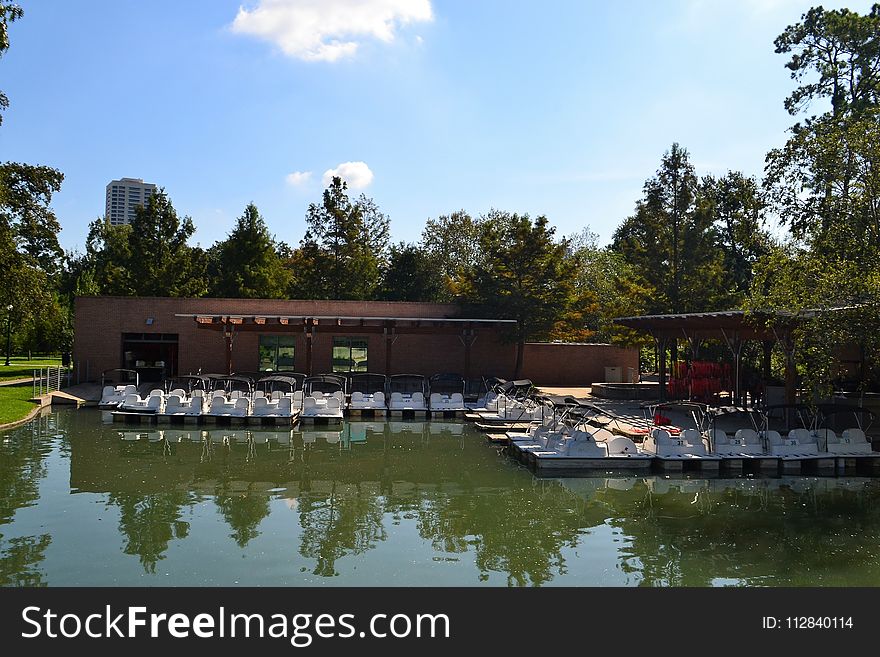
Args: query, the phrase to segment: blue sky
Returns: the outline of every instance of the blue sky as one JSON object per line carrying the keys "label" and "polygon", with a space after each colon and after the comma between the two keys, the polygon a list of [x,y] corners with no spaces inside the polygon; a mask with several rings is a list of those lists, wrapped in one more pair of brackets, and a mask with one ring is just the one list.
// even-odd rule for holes
{"label": "blue sky", "polygon": [[[20,0],[26,16],[10,27],[11,48],[0,60],[0,86],[12,101],[0,129],[0,159],[57,166],[66,178],[53,206],[62,224],[61,243],[67,249],[82,248],[89,222],[103,214],[105,184],[116,177],[138,177],[165,187],[179,213],[191,215],[198,228],[194,241],[206,246],[225,236],[248,201],[256,202],[275,236],[296,246],[302,236],[307,205],[320,200],[324,172],[339,169],[390,216],[394,240],[417,241],[426,219],[463,208],[476,215],[493,208],[547,215],[562,235],[589,227],[607,241],[620,221],[627,216],[666,149],[676,140],[689,150],[699,173],[722,174],[730,168],[760,176],[766,150],[781,144],[792,121],[781,104],[793,86],[782,55],[774,54],[772,40],[814,3],[791,0],[708,0],[599,2],[551,0],[261,0],[113,1]],[[870,1],[821,4],[867,12]]]}

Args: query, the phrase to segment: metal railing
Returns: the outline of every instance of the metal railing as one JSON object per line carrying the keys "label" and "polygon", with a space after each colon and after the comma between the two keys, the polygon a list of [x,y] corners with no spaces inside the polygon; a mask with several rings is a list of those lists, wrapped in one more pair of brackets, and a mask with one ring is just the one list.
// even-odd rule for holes
{"label": "metal railing", "polygon": [[33,398],[61,390],[64,386],[70,386],[71,368],[61,367],[51,367],[41,368],[33,370]]}

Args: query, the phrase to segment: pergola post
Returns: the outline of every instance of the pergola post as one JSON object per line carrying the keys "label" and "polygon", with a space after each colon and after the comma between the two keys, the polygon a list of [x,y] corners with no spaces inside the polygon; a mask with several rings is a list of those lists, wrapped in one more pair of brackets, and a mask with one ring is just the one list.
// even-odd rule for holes
{"label": "pergola post", "polygon": [[742,340],[738,331],[732,331],[729,336],[722,326],[721,332],[725,342],[732,354],[734,359],[734,376],[733,405],[742,405],[742,386],[741,377],[742,351],[744,344],[744,340]]}
{"label": "pergola post", "polygon": [[306,374],[310,376],[312,375],[313,354],[313,345],[315,329],[309,320],[308,322],[304,323],[304,332],[306,340]]}
{"label": "pergola post", "polygon": [[234,332],[234,328],[231,324],[224,327],[223,334],[225,345],[226,375],[233,375],[233,352]]}
{"label": "pergola post", "polygon": [[668,340],[668,338],[655,338],[657,342],[659,361],[659,400],[661,403],[667,401],[666,381],[667,377],[666,362],[666,351]]}
{"label": "pergola post", "polygon": [[471,348],[476,339],[476,334],[473,328],[468,327],[463,330],[459,338],[464,347],[464,369],[463,376],[466,381],[470,380],[471,366]]}
{"label": "pergola post", "polygon": [[762,343],[763,352],[762,357],[762,366],[763,376],[765,383],[771,378],[772,374],[771,368],[772,356],[772,351],[774,344],[774,340],[764,340]]}
{"label": "pergola post", "polygon": [[392,360],[393,345],[396,340],[396,335],[393,323],[389,321],[386,324],[384,329],[385,339],[385,372],[386,376],[390,376],[392,373]]}

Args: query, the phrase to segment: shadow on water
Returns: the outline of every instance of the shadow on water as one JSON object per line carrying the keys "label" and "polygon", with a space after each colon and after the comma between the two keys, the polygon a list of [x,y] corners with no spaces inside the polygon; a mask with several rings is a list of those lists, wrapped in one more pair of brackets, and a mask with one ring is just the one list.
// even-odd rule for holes
{"label": "shadow on water", "polygon": [[[603,476],[538,480],[490,447],[472,427],[450,422],[352,422],[335,429],[277,430],[129,427],[102,423],[98,411],[60,411],[2,435],[0,446],[0,585],[122,583],[195,585],[221,583],[442,585],[446,584],[707,586],[712,585],[880,585],[880,566],[874,558],[880,539],[880,481],[857,478],[723,479]],[[100,522],[106,518],[116,524],[114,533]]]}

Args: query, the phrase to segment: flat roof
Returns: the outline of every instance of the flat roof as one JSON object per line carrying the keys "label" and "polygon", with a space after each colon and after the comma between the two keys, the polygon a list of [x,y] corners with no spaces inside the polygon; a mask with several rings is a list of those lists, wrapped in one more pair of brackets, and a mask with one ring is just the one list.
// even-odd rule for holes
{"label": "flat roof", "polygon": [[761,311],[728,310],[710,312],[648,315],[614,318],[614,322],[627,327],[648,332],[655,337],[669,338],[676,337],[708,339],[723,336],[728,331],[737,333],[737,337],[744,339],[772,340],[790,331],[805,317],[784,311]]}
{"label": "flat roof", "polygon": [[278,320],[282,319],[293,320],[306,320],[304,319],[339,321],[390,321],[456,323],[482,323],[515,324],[517,320],[511,319],[465,318],[410,317],[360,316],[349,316],[291,315],[247,314],[225,313],[194,313],[188,314],[176,313],[175,317],[186,317],[196,319],[209,319],[221,321],[225,318],[248,320],[260,319],[265,320]]}
{"label": "flat roof", "polygon": [[190,318],[195,322],[198,329],[207,330],[223,330],[230,326],[235,330],[249,331],[286,332],[300,329],[321,332],[337,331],[346,328],[359,333],[418,333],[429,334],[452,333],[458,334],[462,331],[472,330],[476,326],[500,328],[506,326],[515,326],[517,322],[511,319],[420,317],[358,316],[331,315],[327,316],[315,315],[222,314],[210,313],[177,313],[175,317]]}

